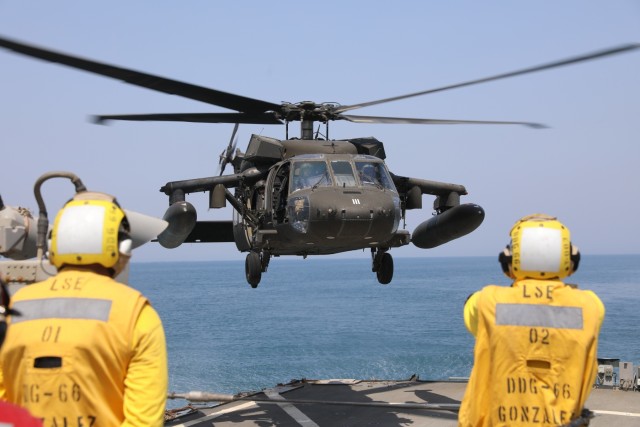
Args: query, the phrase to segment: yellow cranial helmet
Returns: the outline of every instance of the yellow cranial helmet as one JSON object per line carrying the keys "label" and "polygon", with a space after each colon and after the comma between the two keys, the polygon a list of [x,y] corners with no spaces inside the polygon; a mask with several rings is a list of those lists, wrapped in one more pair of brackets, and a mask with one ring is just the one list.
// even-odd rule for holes
{"label": "yellow cranial helmet", "polygon": [[542,279],[563,278],[568,276],[577,270],[580,257],[577,247],[572,246],[569,229],[554,217],[543,214],[534,214],[523,217],[515,223],[510,232],[511,244],[500,254],[499,259],[503,270],[508,277],[515,279],[527,278]]}
{"label": "yellow cranial helmet", "polygon": [[51,235],[49,250],[49,260],[57,269],[64,265],[82,265],[99,264],[106,268],[113,268],[120,258],[120,254],[130,255],[131,243],[129,236],[129,225],[124,212],[113,197],[103,193],[91,192],[80,192],[62,208],[55,219]]}

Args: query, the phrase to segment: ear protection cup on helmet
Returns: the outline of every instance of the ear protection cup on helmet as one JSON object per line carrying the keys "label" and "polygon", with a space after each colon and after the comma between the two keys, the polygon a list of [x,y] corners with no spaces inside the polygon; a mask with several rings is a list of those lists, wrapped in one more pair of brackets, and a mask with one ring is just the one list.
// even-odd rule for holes
{"label": "ear protection cup on helmet", "polygon": [[572,274],[576,272],[578,269],[581,257],[578,247],[572,244],[571,247],[571,253],[570,257],[572,264]]}
{"label": "ear protection cup on helmet", "polygon": [[501,268],[504,274],[511,278],[512,276],[511,271],[512,255],[509,244],[499,255],[498,260],[501,266]]}
{"label": "ear protection cup on helmet", "polygon": [[128,237],[121,240],[120,239],[119,246],[119,250],[120,254],[129,257],[131,256],[132,248],[132,240]]}
{"label": "ear protection cup on helmet", "polygon": [[[129,257],[131,256],[133,243],[130,234],[130,226],[128,220],[125,215],[122,221],[119,228],[118,235],[118,249],[120,254]],[[114,199],[114,203],[118,203]]]}

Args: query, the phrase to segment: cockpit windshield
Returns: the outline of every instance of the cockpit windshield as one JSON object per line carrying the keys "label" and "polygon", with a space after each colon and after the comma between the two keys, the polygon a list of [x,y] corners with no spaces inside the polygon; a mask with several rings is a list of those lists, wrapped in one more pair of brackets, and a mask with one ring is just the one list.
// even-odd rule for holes
{"label": "cockpit windshield", "polygon": [[331,186],[333,182],[324,161],[305,161],[301,162],[296,162],[293,169],[291,192],[294,192],[298,190],[323,186]]}
{"label": "cockpit windshield", "polygon": [[312,189],[320,187],[326,187],[335,185],[339,187],[365,187],[370,186],[395,191],[395,187],[387,170],[382,162],[361,158],[355,160],[343,159],[326,161],[320,160],[300,160],[293,162],[291,177],[290,193],[305,189]]}
{"label": "cockpit windshield", "polygon": [[353,171],[351,163],[347,161],[331,161],[331,167],[336,180],[336,184],[341,187],[353,187],[357,185],[356,180]]}
{"label": "cockpit windshield", "polygon": [[355,163],[360,181],[363,186],[376,186],[391,190],[395,189],[391,179],[383,164],[378,162],[360,161],[356,161]]}

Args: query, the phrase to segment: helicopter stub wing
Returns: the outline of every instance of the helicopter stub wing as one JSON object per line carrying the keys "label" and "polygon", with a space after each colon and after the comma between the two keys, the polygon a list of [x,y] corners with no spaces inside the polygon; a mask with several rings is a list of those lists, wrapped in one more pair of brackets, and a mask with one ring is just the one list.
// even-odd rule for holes
{"label": "helicopter stub wing", "polygon": [[399,176],[392,173],[391,176],[396,187],[401,194],[406,194],[416,188],[420,189],[420,194],[428,194],[438,196],[445,195],[451,193],[455,193],[459,195],[466,195],[467,193],[466,188],[462,185],[408,177]]}
{"label": "helicopter stub wing", "polygon": [[252,167],[240,173],[227,175],[168,182],[164,186],[160,188],[160,191],[171,197],[176,191],[180,191],[185,194],[208,191],[221,184],[228,188],[233,188],[238,186],[242,182],[251,183],[267,177],[268,169],[265,170]]}
{"label": "helicopter stub wing", "polygon": [[[252,167],[241,173],[203,178],[169,182],[159,190],[169,196],[170,205],[163,218],[169,223],[168,228],[157,239],[164,248],[175,248],[186,242],[234,242],[231,226],[225,222],[197,222],[197,213],[194,207],[185,200],[185,194],[209,191],[211,194],[210,207],[224,207],[224,201],[220,197],[229,201],[238,212],[243,211],[242,204],[229,192],[228,188],[234,188],[244,184],[250,185],[267,176],[269,170]],[[250,221],[254,219],[251,215],[245,213]]]}
{"label": "helicopter stub wing", "polygon": [[428,194],[436,196],[434,203],[434,208],[437,214],[417,226],[411,236],[412,243],[419,248],[427,249],[436,247],[470,233],[479,227],[484,219],[485,213],[481,206],[471,203],[460,204],[460,196],[467,194],[466,188],[462,185],[407,177],[403,177],[392,174],[393,181],[405,202],[405,209],[422,209],[422,194]]}

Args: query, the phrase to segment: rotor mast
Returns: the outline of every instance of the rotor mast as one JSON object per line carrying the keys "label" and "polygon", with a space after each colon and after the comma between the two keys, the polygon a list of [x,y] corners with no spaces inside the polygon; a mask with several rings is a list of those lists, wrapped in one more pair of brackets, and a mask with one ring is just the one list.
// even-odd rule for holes
{"label": "rotor mast", "polygon": [[313,139],[314,121],[315,120],[309,119],[304,119],[302,120],[301,121],[301,139],[306,140],[308,140]]}
{"label": "rotor mast", "polygon": [[297,105],[297,115],[294,119],[300,120],[301,126],[300,137],[304,140],[314,140],[314,122],[325,122],[327,135],[326,136],[328,139],[328,123],[330,119],[330,112],[325,105],[319,105],[311,101],[303,101]]}
{"label": "rotor mast", "polygon": [[317,121],[317,114],[316,112],[317,106],[314,102],[310,101],[305,101],[299,104],[299,110],[301,125],[300,138],[304,140],[309,140],[313,139],[314,122]]}

